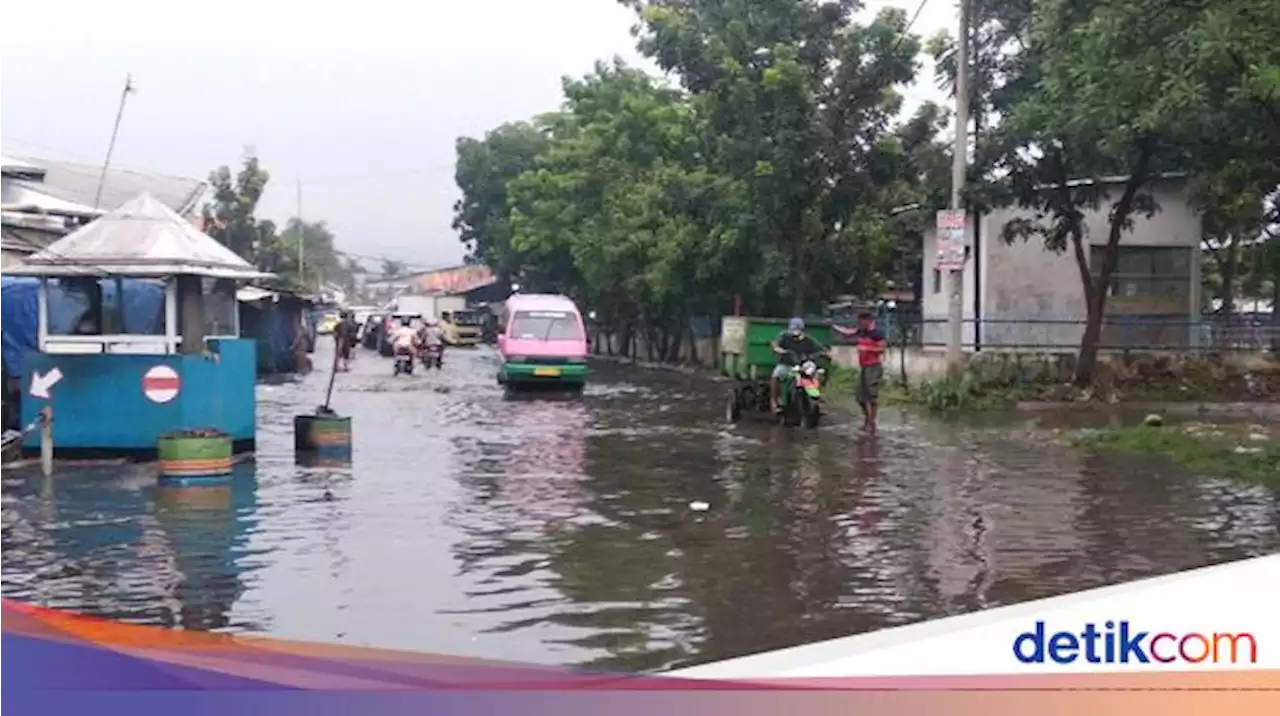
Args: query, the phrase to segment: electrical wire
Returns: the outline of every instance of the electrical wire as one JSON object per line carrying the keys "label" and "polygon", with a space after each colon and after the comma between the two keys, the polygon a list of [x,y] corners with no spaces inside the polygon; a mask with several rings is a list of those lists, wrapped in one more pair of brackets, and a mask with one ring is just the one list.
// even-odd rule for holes
{"label": "electrical wire", "polygon": [[890,54],[892,54],[897,51],[905,40],[909,35],[912,28],[927,4],[929,0],[922,0],[910,18],[906,26],[895,43]]}

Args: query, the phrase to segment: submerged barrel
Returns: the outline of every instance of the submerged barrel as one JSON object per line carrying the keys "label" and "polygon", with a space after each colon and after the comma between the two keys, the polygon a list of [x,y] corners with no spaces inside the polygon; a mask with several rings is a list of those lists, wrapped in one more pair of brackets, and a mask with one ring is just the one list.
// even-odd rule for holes
{"label": "submerged barrel", "polygon": [[161,478],[178,479],[227,477],[233,472],[233,446],[231,437],[217,430],[209,429],[172,431],[159,437],[157,447]]}
{"label": "submerged barrel", "polygon": [[320,461],[333,465],[345,464],[350,461],[352,432],[350,417],[344,417],[331,413],[319,413],[314,415],[299,415],[294,418],[295,451],[299,460]]}

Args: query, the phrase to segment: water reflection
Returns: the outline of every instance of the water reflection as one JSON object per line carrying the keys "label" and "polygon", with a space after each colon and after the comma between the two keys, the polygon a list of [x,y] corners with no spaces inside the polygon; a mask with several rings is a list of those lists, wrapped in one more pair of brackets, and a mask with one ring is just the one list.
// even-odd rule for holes
{"label": "water reflection", "polygon": [[864,435],[839,411],[816,433],[751,422],[728,426],[719,415],[723,388],[695,376],[601,365],[584,396],[509,396],[495,384],[493,355],[481,350],[455,353],[444,370],[393,381],[386,363],[366,352],[336,384],[333,407],[353,418],[353,464],[294,463],[291,419],[321,402],[328,375],[318,373],[297,384],[260,386],[259,454],[224,487],[157,487],[153,469],[98,468],[61,473],[49,481],[32,472],[4,473],[3,590],[6,596],[133,621],[190,628],[264,631],[285,637],[331,640],[516,660],[644,670],[688,665],[1265,553],[1280,549],[1280,502],[1272,489],[1188,476],[1155,459],[1084,455],[1039,443],[1020,428],[911,422],[886,410],[878,435]]}
{"label": "water reflection", "polygon": [[243,590],[237,553],[253,510],[253,466],[241,465],[229,482],[221,484],[156,486],[154,470],[148,466],[102,467],[63,471],[49,479],[27,470],[5,475],[6,504],[4,514],[4,594],[47,606],[90,612],[126,621],[209,630],[231,626],[227,614]]}
{"label": "water reflection", "polygon": [[155,519],[168,543],[171,564],[175,567],[176,579],[171,594],[178,605],[173,625],[187,629],[216,630],[228,626],[228,612],[242,590],[234,555],[236,538],[232,488],[230,484],[161,484],[155,497]]}

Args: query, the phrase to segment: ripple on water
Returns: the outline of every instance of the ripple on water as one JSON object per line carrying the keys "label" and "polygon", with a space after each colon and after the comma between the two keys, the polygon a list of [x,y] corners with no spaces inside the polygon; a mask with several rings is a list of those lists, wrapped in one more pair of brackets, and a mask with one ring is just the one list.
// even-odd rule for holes
{"label": "ripple on water", "polygon": [[[496,384],[491,352],[450,350],[445,369],[394,378],[388,362],[365,351],[336,382],[332,407],[354,419],[354,468],[343,470],[297,467],[292,456],[292,418],[324,402],[327,374],[259,387],[259,453],[223,488],[159,488],[147,468],[67,470],[48,481],[28,470],[3,475],[3,595],[140,623],[251,632],[529,661],[631,669],[659,669],[780,647],[1266,553],[1280,549],[1276,492],[1225,480],[1195,479],[1152,459],[1088,456],[1031,442],[1024,431],[924,423],[887,411],[878,437],[859,435],[852,416],[838,414],[816,434],[754,422],[726,425],[720,418],[724,385],[676,373],[600,364],[584,395],[507,396]],[[688,509],[695,499],[711,505],[705,513]]]}

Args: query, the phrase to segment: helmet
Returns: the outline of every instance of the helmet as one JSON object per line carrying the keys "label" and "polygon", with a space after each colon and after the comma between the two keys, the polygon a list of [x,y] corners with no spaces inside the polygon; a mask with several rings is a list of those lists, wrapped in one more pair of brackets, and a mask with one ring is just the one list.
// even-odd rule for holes
{"label": "helmet", "polygon": [[794,317],[789,320],[788,329],[790,332],[798,334],[804,331],[805,325],[803,319],[799,317]]}

